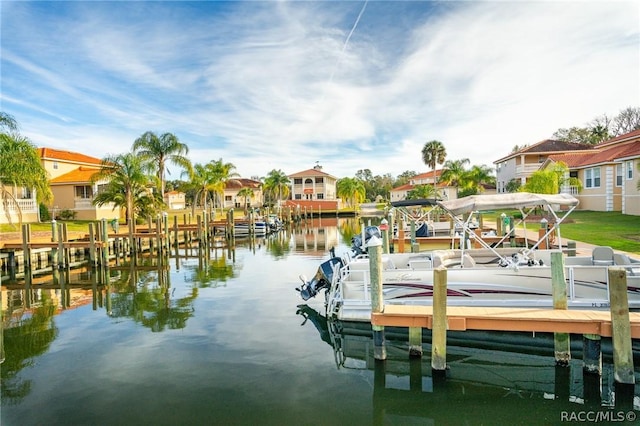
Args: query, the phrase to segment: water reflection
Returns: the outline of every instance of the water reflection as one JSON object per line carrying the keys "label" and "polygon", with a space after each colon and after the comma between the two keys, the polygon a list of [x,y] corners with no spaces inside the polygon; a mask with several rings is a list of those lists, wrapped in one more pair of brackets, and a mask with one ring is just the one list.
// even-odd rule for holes
{"label": "water reflection", "polygon": [[[488,342],[484,346],[470,339],[466,345],[460,332],[447,347],[448,369],[445,373],[431,370],[429,357],[430,345],[424,342],[424,358],[409,358],[408,353],[408,333],[405,329],[387,328],[387,361],[375,360],[371,326],[368,324],[328,320],[323,314],[306,305],[299,305],[295,313],[303,318],[302,325],[312,324],[322,340],[332,348],[337,369],[366,371],[373,374],[374,388],[373,392],[374,424],[411,423],[417,419],[448,424],[454,417],[457,424],[476,424],[479,418],[491,424],[548,424],[561,422],[561,414],[586,410],[611,412],[616,409],[626,413],[640,409],[640,398],[634,395],[634,388],[614,383],[612,364],[604,365],[602,376],[584,373],[581,360],[573,360],[568,368],[554,366],[553,340],[529,338],[528,346],[522,342],[525,337],[494,336],[503,341],[504,345]],[[518,341],[518,351],[494,349],[514,344]],[[452,416],[452,411],[464,407],[456,416]],[[500,410],[490,401],[500,401]],[[535,417],[528,417],[531,409],[535,409]],[[640,371],[636,370],[636,378],[640,377]]]}

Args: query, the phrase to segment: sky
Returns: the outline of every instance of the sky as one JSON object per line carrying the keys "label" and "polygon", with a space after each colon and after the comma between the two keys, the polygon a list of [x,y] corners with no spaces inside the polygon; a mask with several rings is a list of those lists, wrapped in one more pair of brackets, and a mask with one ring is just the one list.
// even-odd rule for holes
{"label": "sky", "polygon": [[[275,169],[290,175],[320,165],[323,171],[336,177],[354,177],[359,170],[369,169],[373,175],[399,175],[406,171],[421,173],[431,170],[422,160],[422,146],[435,139],[444,144],[448,160],[470,159],[470,165],[488,165],[509,154],[515,145],[532,144],[551,137],[558,128],[581,127],[602,114],[612,117],[627,107],[640,107],[640,1],[621,1],[196,1],[0,1],[0,109],[17,119],[21,132],[37,146],[68,150],[101,158],[130,151],[134,140],[147,131],[175,134],[188,148],[190,161],[201,164],[217,159],[234,165],[241,178],[263,177]],[[169,164],[170,178],[180,179],[181,170]]]}

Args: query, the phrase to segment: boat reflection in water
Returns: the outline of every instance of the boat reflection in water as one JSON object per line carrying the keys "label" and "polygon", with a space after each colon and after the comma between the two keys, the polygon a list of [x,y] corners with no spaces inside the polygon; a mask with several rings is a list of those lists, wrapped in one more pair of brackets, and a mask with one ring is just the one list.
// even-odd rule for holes
{"label": "boat reflection in water", "polygon": [[[427,343],[423,344],[424,357],[411,359],[408,354],[408,333],[406,329],[385,328],[387,360],[382,361],[374,359],[374,346],[370,324],[329,320],[309,305],[299,305],[296,313],[304,318],[302,325],[313,324],[323,340],[331,346],[338,369],[372,372],[374,424],[404,424],[423,423],[427,419],[435,424],[450,424],[453,413],[459,413],[459,424],[556,424],[576,416],[576,413],[591,413],[611,420],[624,415],[623,421],[636,417],[640,408],[640,397],[630,388],[614,383],[612,362],[603,351],[602,376],[583,372],[581,359],[574,359],[566,366],[555,366],[553,352],[553,336],[541,334],[533,336],[522,333],[449,332],[447,339],[447,370],[445,374],[431,369],[429,354],[432,347]],[[423,330],[423,342],[428,342],[430,330]],[[579,358],[580,342],[575,342],[575,356]],[[640,372],[636,367],[636,382],[640,376]],[[498,400],[501,409],[495,408]]]}

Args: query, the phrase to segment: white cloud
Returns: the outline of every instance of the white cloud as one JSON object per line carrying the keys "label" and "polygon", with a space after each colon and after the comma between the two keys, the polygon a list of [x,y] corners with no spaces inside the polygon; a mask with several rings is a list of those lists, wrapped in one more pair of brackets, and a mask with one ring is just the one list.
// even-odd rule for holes
{"label": "white cloud", "polygon": [[235,164],[243,176],[264,176],[273,168],[290,173],[311,167],[319,160],[325,171],[338,177],[355,175],[357,170],[367,168],[375,174],[399,174],[406,170],[427,171],[419,153],[426,140],[439,139],[446,145],[449,159],[470,158],[473,164],[491,164],[517,144],[532,143],[550,137],[557,128],[583,125],[600,114],[614,115],[627,106],[640,105],[640,63],[638,17],[640,5],[632,2],[369,2],[346,46],[345,42],[364,4],[357,2],[96,3],[58,2],[56,8],[28,3],[3,6],[2,109],[16,116],[25,134],[39,145],[70,148],[100,157],[117,149],[128,150],[135,138],[146,131],[173,132],[190,146],[192,160],[200,163],[220,158]]}

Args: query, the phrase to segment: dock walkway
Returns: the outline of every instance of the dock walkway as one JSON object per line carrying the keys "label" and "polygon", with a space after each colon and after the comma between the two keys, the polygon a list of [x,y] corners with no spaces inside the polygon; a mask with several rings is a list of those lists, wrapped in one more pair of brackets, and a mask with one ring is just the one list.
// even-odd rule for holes
{"label": "dock walkway", "polygon": [[[581,310],[538,309],[479,307],[446,307],[447,329],[457,331],[477,330],[496,331],[553,332],[557,333],[590,334],[611,337],[612,333],[611,313],[607,311]],[[416,327],[432,329],[433,323],[433,306],[385,305],[382,313],[372,313],[371,324],[377,326]],[[640,312],[629,312],[630,319],[631,337],[635,339],[640,339]]]}

